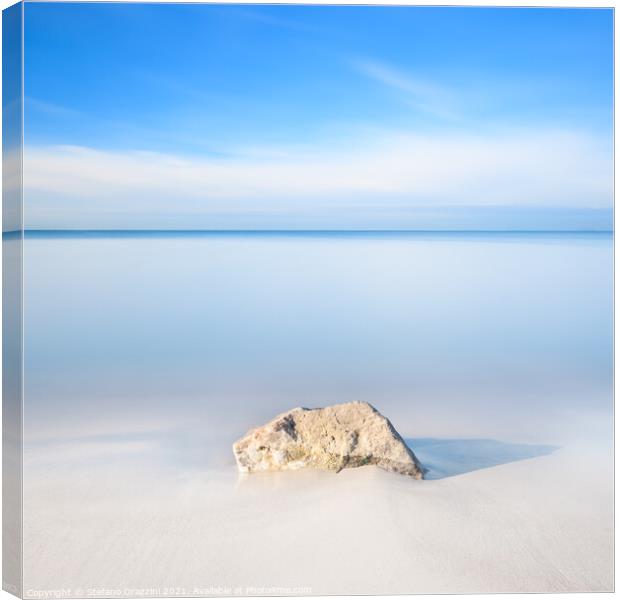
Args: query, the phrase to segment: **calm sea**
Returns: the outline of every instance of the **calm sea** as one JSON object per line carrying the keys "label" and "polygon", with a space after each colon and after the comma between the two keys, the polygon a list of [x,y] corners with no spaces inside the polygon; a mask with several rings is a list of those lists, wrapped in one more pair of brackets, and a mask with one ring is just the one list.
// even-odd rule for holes
{"label": "calm sea", "polygon": [[192,451],[198,460],[230,461],[230,443],[249,428],[295,406],[319,406],[356,399],[369,401],[388,416],[403,435],[413,437],[475,437],[553,443],[581,434],[610,435],[612,402],[613,237],[607,233],[289,233],[29,232],[24,245],[25,305],[25,434],[32,444],[51,436],[137,439],[174,431],[175,452]]}

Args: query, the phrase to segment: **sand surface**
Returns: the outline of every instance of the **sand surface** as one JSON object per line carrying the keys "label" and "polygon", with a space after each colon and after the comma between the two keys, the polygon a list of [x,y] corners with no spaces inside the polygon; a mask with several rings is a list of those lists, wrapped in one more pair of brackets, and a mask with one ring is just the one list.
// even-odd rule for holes
{"label": "sand surface", "polygon": [[184,469],[158,461],[158,442],[105,440],[35,446],[26,455],[24,591],[32,597],[44,590],[66,589],[72,596],[290,594],[330,594],[601,591],[613,590],[613,486],[611,445],[580,442],[560,447],[514,445],[478,440],[420,440],[419,456],[433,466],[429,480],[419,482],[367,466],[338,473],[306,471],[238,477],[231,463],[206,470],[196,466]]}

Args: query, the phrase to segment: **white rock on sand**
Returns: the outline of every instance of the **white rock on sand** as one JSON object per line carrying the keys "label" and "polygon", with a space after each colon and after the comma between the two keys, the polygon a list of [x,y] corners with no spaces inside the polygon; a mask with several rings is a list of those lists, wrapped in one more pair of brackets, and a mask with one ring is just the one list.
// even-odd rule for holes
{"label": "white rock on sand", "polygon": [[351,402],[317,409],[297,408],[278,416],[264,426],[252,430],[232,446],[239,471],[247,473],[258,471],[285,470],[307,467],[340,471],[345,468],[375,465],[385,470],[422,479],[424,470],[418,460],[389,421],[367,402]]}

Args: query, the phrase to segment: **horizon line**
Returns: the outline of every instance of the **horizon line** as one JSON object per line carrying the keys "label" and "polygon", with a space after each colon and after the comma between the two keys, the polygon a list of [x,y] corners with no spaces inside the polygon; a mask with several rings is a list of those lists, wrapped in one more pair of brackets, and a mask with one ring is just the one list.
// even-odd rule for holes
{"label": "horizon line", "polygon": [[133,228],[32,228],[3,231],[3,235],[30,234],[37,234],[106,233],[180,233],[227,234],[236,233],[240,234],[259,233],[271,234],[320,233],[361,233],[365,234],[372,233],[420,233],[435,234],[444,233],[513,234],[536,233],[547,234],[554,233],[558,234],[583,233],[614,233],[614,229],[493,229],[412,229],[408,228],[404,229],[389,228],[379,229],[319,229],[315,228],[303,229],[286,228],[282,229],[269,229],[265,228],[257,229],[230,229],[218,228],[214,229],[152,228],[137,229]]}

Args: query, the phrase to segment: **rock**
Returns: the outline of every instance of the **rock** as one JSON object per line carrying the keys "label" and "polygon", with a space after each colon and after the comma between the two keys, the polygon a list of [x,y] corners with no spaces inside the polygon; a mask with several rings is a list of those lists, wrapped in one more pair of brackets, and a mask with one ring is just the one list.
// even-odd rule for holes
{"label": "rock", "polygon": [[339,471],[345,468],[374,465],[386,470],[411,476],[417,479],[423,478],[424,469],[389,421],[367,402],[352,402],[317,409],[297,408],[278,416],[264,426],[252,430],[232,445],[239,471],[246,473],[261,471],[296,469],[307,467]]}

